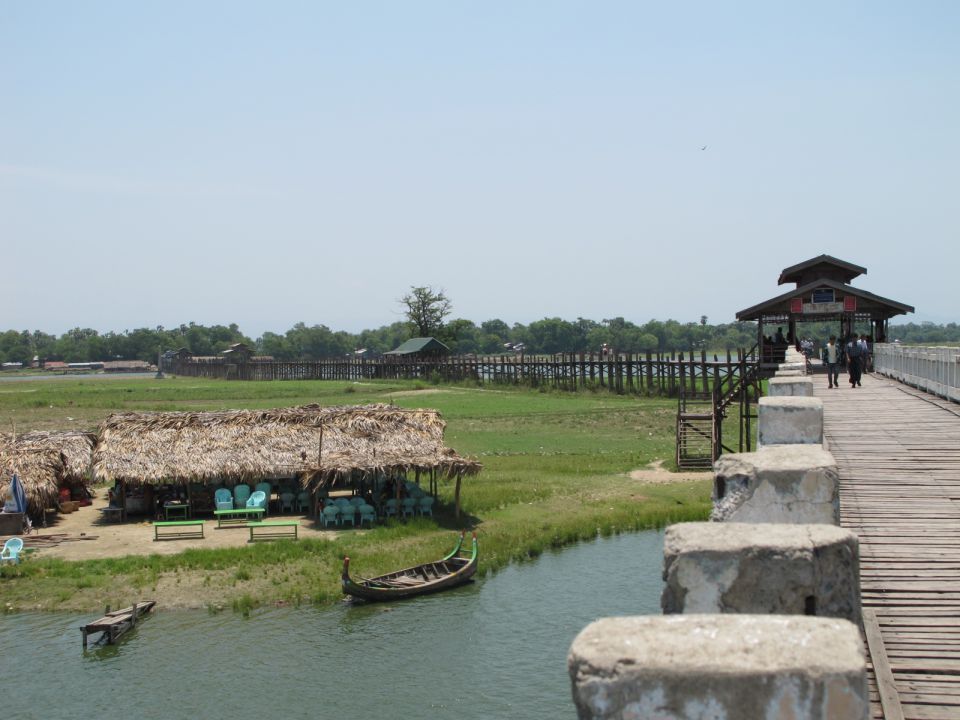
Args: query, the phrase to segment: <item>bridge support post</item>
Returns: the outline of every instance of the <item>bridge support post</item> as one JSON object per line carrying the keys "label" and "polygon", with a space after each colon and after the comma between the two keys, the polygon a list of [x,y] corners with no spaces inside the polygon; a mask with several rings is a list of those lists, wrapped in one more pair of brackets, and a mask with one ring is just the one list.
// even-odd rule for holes
{"label": "bridge support post", "polygon": [[841,618],[859,624],[861,620],[858,538],[853,532],[830,525],[803,525],[748,523],[679,523],[667,528],[664,541],[664,588],[660,603],[665,614],[716,613],[751,614],[786,614]]}
{"label": "bridge support post", "polygon": [[567,662],[579,719],[632,720],[715,718],[794,718],[798,720],[867,719],[869,712],[869,698],[862,642],[856,627],[848,621],[827,618],[742,615],[688,615],[605,618],[588,625],[573,641]]}
{"label": "bridge support post", "polygon": [[818,398],[808,397],[782,396],[780,397],[764,397],[759,400],[759,446],[785,444],[823,444],[823,402]]}

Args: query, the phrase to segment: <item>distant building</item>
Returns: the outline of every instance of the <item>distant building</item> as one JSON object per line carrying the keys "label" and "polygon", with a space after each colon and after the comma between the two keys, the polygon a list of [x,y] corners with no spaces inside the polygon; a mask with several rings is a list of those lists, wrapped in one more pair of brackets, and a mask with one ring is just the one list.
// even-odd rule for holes
{"label": "distant building", "polygon": [[436,358],[452,354],[450,348],[440,341],[432,337],[426,337],[424,338],[413,338],[403,343],[398,347],[385,353],[386,356],[397,356],[409,358]]}
{"label": "distant building", "polygon": [[246,343],[235,343],[221,353],[224,358],[228,360],[228,362],[241,363],[249,362],[253,356],[253,351]]}

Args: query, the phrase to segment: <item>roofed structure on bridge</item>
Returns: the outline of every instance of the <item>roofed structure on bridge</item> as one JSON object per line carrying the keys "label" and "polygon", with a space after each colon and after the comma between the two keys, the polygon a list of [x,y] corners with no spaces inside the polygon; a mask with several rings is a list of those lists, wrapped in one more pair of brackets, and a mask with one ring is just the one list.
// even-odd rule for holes
{"label": "roofed structure on bridge", "polygon": [[796,326],[798,322],[839,321],[838,337],[844,337],[852,333],[857,323],[870,323],[872,340],[883,343],[887,336],[887,325],[890,317],[915,311],[912,306],[849,285],[852,280],[867,273],[867,268],[824,254],[784,269],[779,276],[778,284],[796,283],[794,289],[739,312],[736,316],[738,321],[758,321],[758,343],[764,356],[770,356],[770,343],[765,341],[765,325],[788,325],[787,341],[796,342]]}

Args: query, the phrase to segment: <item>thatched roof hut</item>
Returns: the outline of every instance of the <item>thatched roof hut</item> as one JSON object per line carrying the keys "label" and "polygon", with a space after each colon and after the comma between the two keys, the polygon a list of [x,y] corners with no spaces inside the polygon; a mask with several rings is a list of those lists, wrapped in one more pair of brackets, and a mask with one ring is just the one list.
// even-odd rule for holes
{"label": "thatched roof hut", "polygon": [[119,413],[111,416],[101,425],[94,457],[94,476],[99,480],[111,482],[122,480],[129,484],[159,484],[174,481],[207,483],[302,475],[310,489],[345,481],[359,474],[423,471],[457,477],[478,472],[480,464],[461,457],[443,445],[444,421],[435,410],[408,410],[379,404],[363,406],[322,407],[315,405],[279,409],[206,412]]}
{"label": "thatched roof hut", "polygon": [[5,492],[10,474],[16,473],[23,483],[29,506],[29,513],[37,516],[43,509],[57,505],[60,486],[66,483],[85,483],[88,479],[94,442],[94,434],[78,431],[33,431],[17,435],[0,434],[0,463],[2,492]]}

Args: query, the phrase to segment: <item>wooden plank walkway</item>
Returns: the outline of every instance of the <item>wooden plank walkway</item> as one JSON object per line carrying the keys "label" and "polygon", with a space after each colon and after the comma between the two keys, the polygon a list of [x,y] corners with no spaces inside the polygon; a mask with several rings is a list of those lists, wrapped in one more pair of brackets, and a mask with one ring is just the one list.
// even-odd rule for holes
{"label": "wooden plank walkway", "polygon": [[904,718],[920,720],[960,720],[960,406],[877,375],[865,375],[860,388],[852,389],[842,374],[840,389],[828,389],[826,375],[814,375],[815,392],[824,402],[825,444],[837,460],[841,482],[841,523],[860,536],[862,598],[866,618],[876,617],[874,640],[882,640],[882,652],[874,654],[876,673],[870,672],[874,718],[885,718],[879,702],[883,676],[893,680],[886,697],[886,720],[897,718],[897,700]]}

